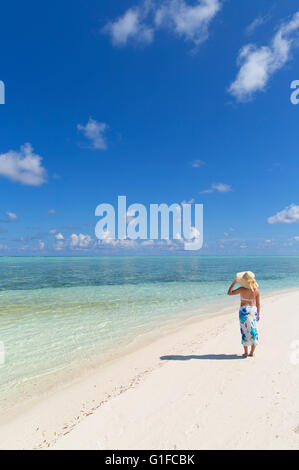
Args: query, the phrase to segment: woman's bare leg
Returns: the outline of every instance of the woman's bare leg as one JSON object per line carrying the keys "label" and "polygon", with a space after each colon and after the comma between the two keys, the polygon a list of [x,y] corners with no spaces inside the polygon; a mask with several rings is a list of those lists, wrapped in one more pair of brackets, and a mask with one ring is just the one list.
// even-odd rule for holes
{"label": "woman's bare leg", "polygon": [[254,357],[255,354],[254,354],[256,347],[257,346],[252,346],[251,349],[249,356],[252,357]]}
{"label": "woman's bare leg", "polygon": [[248,357],[248,347],[246,346],[244,346],[244,352],[243,356],[246,357]]}

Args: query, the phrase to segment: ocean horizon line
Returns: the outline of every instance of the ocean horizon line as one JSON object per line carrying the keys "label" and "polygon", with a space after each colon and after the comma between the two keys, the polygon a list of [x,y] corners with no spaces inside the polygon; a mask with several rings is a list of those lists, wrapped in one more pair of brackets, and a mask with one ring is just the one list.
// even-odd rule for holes
{"label": "ocean horizon line", "polygon": [[[166,254],[158,254],[154,255],[150,254],[126,255],[115,254],[105,255],[0,255],[0,259],[23,258],[28,258],[39,259],[44,258],[48,259],[50,258],[61,259],[66,258],[75,259],[100,258],[98,259],[111,258],[191,258],[195,258],[194,255],[184,254],[177,254],[173,255],[168,253]],[[239,255],[235,254],[226,255],[198,254],[195,259],[203,258],[267,258],[299,258],[299,255],[275,254],[260,255],[260,254]]]}

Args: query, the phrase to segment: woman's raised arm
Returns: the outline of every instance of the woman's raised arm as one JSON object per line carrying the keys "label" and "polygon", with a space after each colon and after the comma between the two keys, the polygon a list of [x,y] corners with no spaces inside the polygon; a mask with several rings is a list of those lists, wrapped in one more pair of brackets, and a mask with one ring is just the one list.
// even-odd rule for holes
{"label": "woman's raised arm", "polygon": [[237,279],[235,279],[229,288],[227,295],[231,296],[234,295],[240,294],[241,290],[241,288],[239,288],[235,290],[233,290],[234,287],[237,282]]}

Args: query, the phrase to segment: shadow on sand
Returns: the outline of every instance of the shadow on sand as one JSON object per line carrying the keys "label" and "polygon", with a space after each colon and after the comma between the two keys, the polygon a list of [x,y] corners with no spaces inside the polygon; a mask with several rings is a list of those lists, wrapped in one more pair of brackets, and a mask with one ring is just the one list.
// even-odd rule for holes
{"label": "shadow on sand", "polygon": [[160,359],[163,360],[186,361],[191,360],[193,359],[198,360],[229,360],[246,359],[242,356],[237,355],[215,354],[209,354],[207,355],[189,355],[185,356],[181,355],[171,355],[161,356]]}

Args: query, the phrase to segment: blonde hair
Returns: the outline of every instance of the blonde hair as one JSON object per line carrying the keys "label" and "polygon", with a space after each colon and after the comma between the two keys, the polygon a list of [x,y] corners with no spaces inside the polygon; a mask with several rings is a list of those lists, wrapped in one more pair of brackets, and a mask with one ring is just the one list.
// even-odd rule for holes
{"label": "blonde hair", "polygon": [[258,289],[258,284],[255,278],[255,274],[250,271],[245,271],[247,272],[238,273],[237,275],[237,279],[241,284],[242,286],[247,288],[254,292],[254,291]]}
{"label": "blonde hair", "polygon": [[258,289],[258,284],[256,280],[255,279],[252,279],[248,280],[249,287],[253,292]]}

